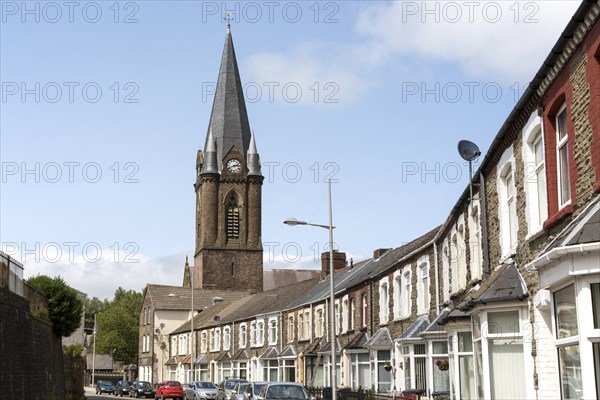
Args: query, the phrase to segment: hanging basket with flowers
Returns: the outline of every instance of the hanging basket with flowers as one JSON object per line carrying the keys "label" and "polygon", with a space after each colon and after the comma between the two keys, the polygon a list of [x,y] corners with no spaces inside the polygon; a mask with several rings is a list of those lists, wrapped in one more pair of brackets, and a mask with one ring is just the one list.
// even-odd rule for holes
{"label": "hanging basket with flowers", "polygon": [[385,370],[389,372],[390,371],[392,370],[392,366],[390,362],[389,361],[385,361],[383,366]]}
{"label": "hanging basket with flowers", "polygon": [[446,360],[439,360],[435,361],[436,366],[442,371],[447,371],[449,368],[449,362]]}

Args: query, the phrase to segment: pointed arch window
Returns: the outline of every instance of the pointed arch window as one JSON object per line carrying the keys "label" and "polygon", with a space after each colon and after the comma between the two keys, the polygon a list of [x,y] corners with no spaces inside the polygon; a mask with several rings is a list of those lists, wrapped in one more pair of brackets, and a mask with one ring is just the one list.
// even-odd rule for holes
{"label": "pointed arch window", "polygon": [[240,209],[238,197],[235,193],[231,193],[228,197],[226,201],[226,229],[227,239],[232,240],[239,239],[240,223]]}

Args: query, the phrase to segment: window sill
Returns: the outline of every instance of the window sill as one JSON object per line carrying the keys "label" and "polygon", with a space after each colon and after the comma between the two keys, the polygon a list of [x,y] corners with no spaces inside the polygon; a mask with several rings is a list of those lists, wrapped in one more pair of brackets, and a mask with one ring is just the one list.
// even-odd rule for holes
{"label": "window sill", "polygon": [[535,231],[529,234],[525,237],[525,240],[530,243],[531,242],[536,240],[542,236],[546,231],[544,230],[543,226],[540,226],[537,231]]}
{"label": "window sill", "polygon": [[543,229],[546,230],[552,227],[568,216],[574,212],[574,208],[572,203],[569,203],[553,215],[546,220],[543,225]]}

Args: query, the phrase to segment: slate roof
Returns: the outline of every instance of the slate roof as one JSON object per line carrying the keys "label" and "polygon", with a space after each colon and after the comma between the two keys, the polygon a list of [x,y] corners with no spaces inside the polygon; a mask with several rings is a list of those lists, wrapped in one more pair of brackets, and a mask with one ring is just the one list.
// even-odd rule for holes
{"label": "slate roof", "polygon": [[[238,298],[231,299],[222,303],[210,306],[194,317],[194,330],[204,329],[215,326],[221,326],[232,322],[246,320],[258,316],[282,310],[315,285],[318,280],[314,279],[299,282],[291,285],[253,294],[247,294]],[[187,332],[191,329],[190,321],[188,320],[172,332],[172,334]]]}
{"label": "slate roof", "polygon": [[[322,346],[319,348],[318,353],[325,353],[330,354],[331,352],[331,346],[329,341],[325,341],[327,342],[322,342]],[[340,353],[342,348],[340,342],[338,338],[336,338],[336,354]]]}
{"label": "slate roof", "polygon": [[279,357],[295,357],[297,354],[296,350],[294,345],[290,344],[291,345],[287,345],[280,354]]}
{"label": "slate roof", "polygon": [[275,359],[278,357],[278,353],[275,347],[268,347],[259,357],[259,359]]}
{"label": "slate roof", "polygon": [[430,325],[427,315],[421,315],[403,332],[397,340],[400,341],[423,340],[420,336],[422,332],[424,332]]}
{"label": "slate roof", "polygon": [[318,351],[319,353],[322,346],[322,345],[325,341],[325,339],[321,338],[320,340],[316,340],[312,342],[310,342],[306,349],[305,348],[304,354],[309,355],[317,355]]}
{"label": "slate roof", "polygon": [[384,349],[392,349],[393,345],[392,339],[388,327],[382,327],[365,343],[364,347],[371,350]]}
{"label": "slate roof", "polygon": [[446,319],[450,313],[450,310],[446,307],[431,323],[422,333],[423,335],[434,334],[447,334],[444,328],[443,323]]}
{"label": "slate roof", "polygon": [[222,159],[234,146],[246,158],[251,139],[251,133],[236,56],[230,29],[228,29],[224,46],[219,73],[204,149],[208,149],[209,134],[212,130],[212,135],[216,148],[218,170],[219,174],[222,169]]}
{"label": "slate roof", "polygon": [[235,352],[231,358],[233,360],[246,360],[250,359],[250,357],[246,350],[247,349],[239,349],[239,350]]}
{"label": "slate roof", "polygon": [[596,242],[600,242],[600,196],[597,196],[588,206],[585,210],[578,215],[548,246],[544,251],[544,253],[558,247],[568,246]]}
{"label": "slate roof", "polygon": [[492,302],[523,300],[528,296],[527,290],[519,271],[514,263],[506,263],[497,267],[487,280],[476,290],[469,294],[465,300],[457,307],[462,311],[466,311],[478,304],[486,304]]}
{"label": "slate roof", "polygon": [[[148,284],[146,287],[146,294],[150,299],[151,303],[155,310],[190,310],[191,304],[191,289],[178,286],[170,286],[164,285]],[[226,301],[239,298],[250,294],[250,291],[234,291],[207,289],[202,289],[196,288],[194,291],[194,310],[203,310],[204,307],[208,307],[213,305],[213,298],[219,297]],[[168,295],[173,294],[173,296]]]}
{"label": "slate roof", "polygon": [[[371,258],[347,267],[336,272],[334,276],[334,289],[335,293],[340,293],[378,276],[395,267],[397,263],[415,251],[431,242],[437,233],[439,227],[437,227],[418,238],[397,248],[390,250],[383,254],[380,258],[376,259]],[[291,304],[286,310],[294,309],[329,298],[330,294],[330,280],[328,276],[295,302]]]}
{"label": "slate roof", "polygon": [[196,364],[208,364],[208,358],[206,354],[201,354],[200,356],[196,358],[195,363]]}
{"label": "slate roof", "polygon": [[368,340],[368,336],[366,332],[362,332],[355,333],[344,347],[345,350],[365,349],[365,345]]}

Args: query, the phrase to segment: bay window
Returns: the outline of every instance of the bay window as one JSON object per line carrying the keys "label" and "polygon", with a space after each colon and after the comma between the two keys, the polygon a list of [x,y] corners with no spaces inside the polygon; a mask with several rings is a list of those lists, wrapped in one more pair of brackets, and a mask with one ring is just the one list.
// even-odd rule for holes
{"label": "bay window", "polygon": [[559,362],[559,371],[562,399],[577,399],[581,397],[582,380],[581,369],[581,360],[579,344],[579,337],[575,289],[575,285],[572,284],[554,292],[555,321],[556,325],[555,335]]}

